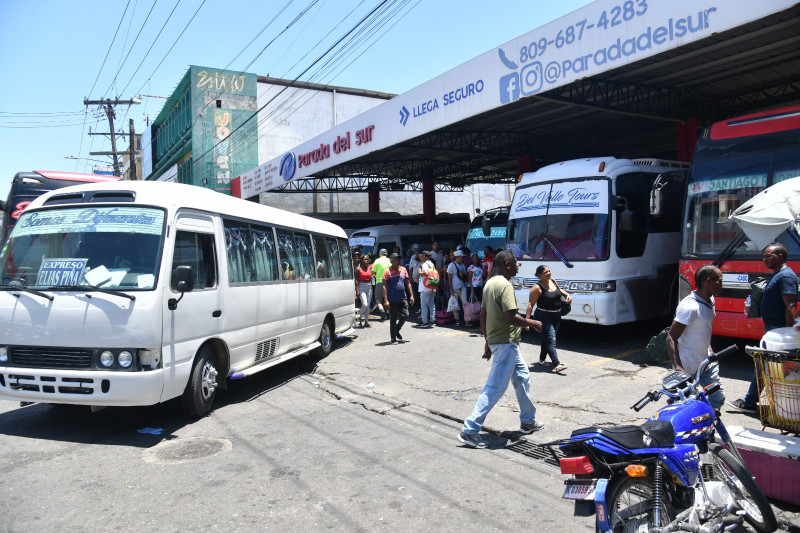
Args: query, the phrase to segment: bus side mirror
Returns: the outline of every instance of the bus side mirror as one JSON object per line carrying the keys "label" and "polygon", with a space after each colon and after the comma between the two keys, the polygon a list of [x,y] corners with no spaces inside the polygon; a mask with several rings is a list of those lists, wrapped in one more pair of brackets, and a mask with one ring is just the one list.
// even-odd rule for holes
{"label": "bus side mirror", "polygon": [[482,221],[482,229],[483,235],[488,237],[491,236],[491,222],[485,215]]}
{"label": "bus side mirror", "polygon": [[634,215],[633,211],[626,210],[619,213],[619,227],[621,231],[626,232],[630,232],[634,231],[635,227],[634,222]]}
{"label": "bus side mirror", "polygon": [[634,231],[635,227],[634,216],[634,212],[630,210],[626,198],[622,196],[614,196],[615,210],[618,211],[618,226],[621,231],[626,232]]}
{"label": "bus side mirror", "polygon": [[177,300],[173,298],[167,301],[169,310],[176,310],[179,302],[183,297],[185,292],[192,292],[194,285],[194,278],[193,267],[186,265],[180,265],[174,269],[172,276],[173,284],[181,295]]}

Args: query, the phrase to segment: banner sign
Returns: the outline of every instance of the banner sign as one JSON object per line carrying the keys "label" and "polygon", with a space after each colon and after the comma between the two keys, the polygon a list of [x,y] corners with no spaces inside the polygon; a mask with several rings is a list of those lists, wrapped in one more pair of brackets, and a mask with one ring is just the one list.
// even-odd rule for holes
{"label": "banner sign", "polygon": [[129,208],[110,207],[108,208],[75,208],[57,209],[23,213],[13,231],[14,238],[29,235],[87,232],[112,232],[124,234],[147,234],[158,235],[162,233],[165,214],[161,209],[135,207]]}
{"label": "banner sign", "polygon": [[509,215],[509,219],[524,218],[534,216],[586,213],[608,214],[609,210],[609,180],[593,180],[569,181],[548,183],[516,190]]}
{"label": "banner sign", "polygon": [[527,97],[543,92],[662,53],[792,7],[795,0],[724,0],[599,0],[475,58],[326,132],[303,143],[291,151],[239,176],[241,197],[246,198],[343,163]]}

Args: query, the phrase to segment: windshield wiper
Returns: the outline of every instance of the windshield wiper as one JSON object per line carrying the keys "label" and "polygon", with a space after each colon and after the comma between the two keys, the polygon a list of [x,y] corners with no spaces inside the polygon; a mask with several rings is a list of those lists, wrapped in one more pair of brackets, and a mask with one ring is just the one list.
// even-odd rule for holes
{"label": "windshield wiper", "polygon": [[4,286],[0,286],[0,289],[7,291],[17,291],[30,293],[35,295],[46,299],[50,301],[54,301],[54,296],[46,294],[42,292],[29,288],[22,286],[2,285]]}
{"label": "windshield wiper", "polygon": [[[71,285],[51,286],[46,289],[49,290],[79,291],[83,290],[97,292],[126,298],[132,301],[135,301],[135,296],[126,293],[118,290],[109,289],[87,284],[85,285]],[[87,294],[87,297],[91,298],[91,295]]]}
{"label": "windshield wiper", "polygon": [[543,240],[546,244],[550,246],[550,247],[559,259],[569,268],[573,268],[575,266],[569,262],[555,245],[546,235],[543,238]]}
{"label": "windshield wiper", "polygon": [[720,253],[714,261],[712,265],[719,267],[734,254],[737,249],[746,241],[746,235],[741,231],[740,231],[729,244]]}

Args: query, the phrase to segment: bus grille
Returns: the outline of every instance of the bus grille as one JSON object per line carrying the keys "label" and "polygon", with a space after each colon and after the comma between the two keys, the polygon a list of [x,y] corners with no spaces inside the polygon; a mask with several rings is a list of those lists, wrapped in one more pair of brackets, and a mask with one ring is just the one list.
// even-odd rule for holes
{"label": "bus grille", "polygon": [[93,359],[93,350],[84,349],[49,347],[21,346],[9,346],[10,356],[10,361],[16,365],[47,368],[91,368]]}
{"label": "bus grille", "polygon": [[255,362],[270,358],[276,353],[278,343],[276,338],[271,340],[259,343],[256,347],[256,353]]}

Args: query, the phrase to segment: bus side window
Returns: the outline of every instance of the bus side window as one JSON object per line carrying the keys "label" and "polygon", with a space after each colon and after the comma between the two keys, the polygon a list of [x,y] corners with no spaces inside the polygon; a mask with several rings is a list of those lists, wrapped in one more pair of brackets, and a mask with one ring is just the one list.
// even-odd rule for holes
{"label": "bus side window", "polygon": [[[217,274],[214,247],[214,237],[210,234],[196,233],[184,231],[177,231],[172,267],[173,273],[177,266],[187,265],[193,268],[195,278],[194,289],[198,290],[216,286]],[[171,281],[171,290],[177,290],[175,284]]]}
{"label": "bus side window", "polygon": [[641,257],[644,253],[650,228],[649,201],[649,192],[656,175],[654,174],[632,173],[618,176],[616,183],[617,195],[624,197],[627,201],[627,206],[634,214],[634,231],[626,232],[619,229],[619,220],[621,211],[617,211],[617,254],[619,258]]}
{"label": "bus side window", "polygon": [[341,239],[337,241],[339,245],[340,254],[342,258],[342,263],[343,277],[346,279],[353,279],[353,272],[350,249],[348,240]]}
{"label": "bus side window", "polygon": [[331,277],[331,262],[330,255],[323,236],[319,235],[312,235],[312,239],[314,246],[316,273],[317,279],[325,279]]}

